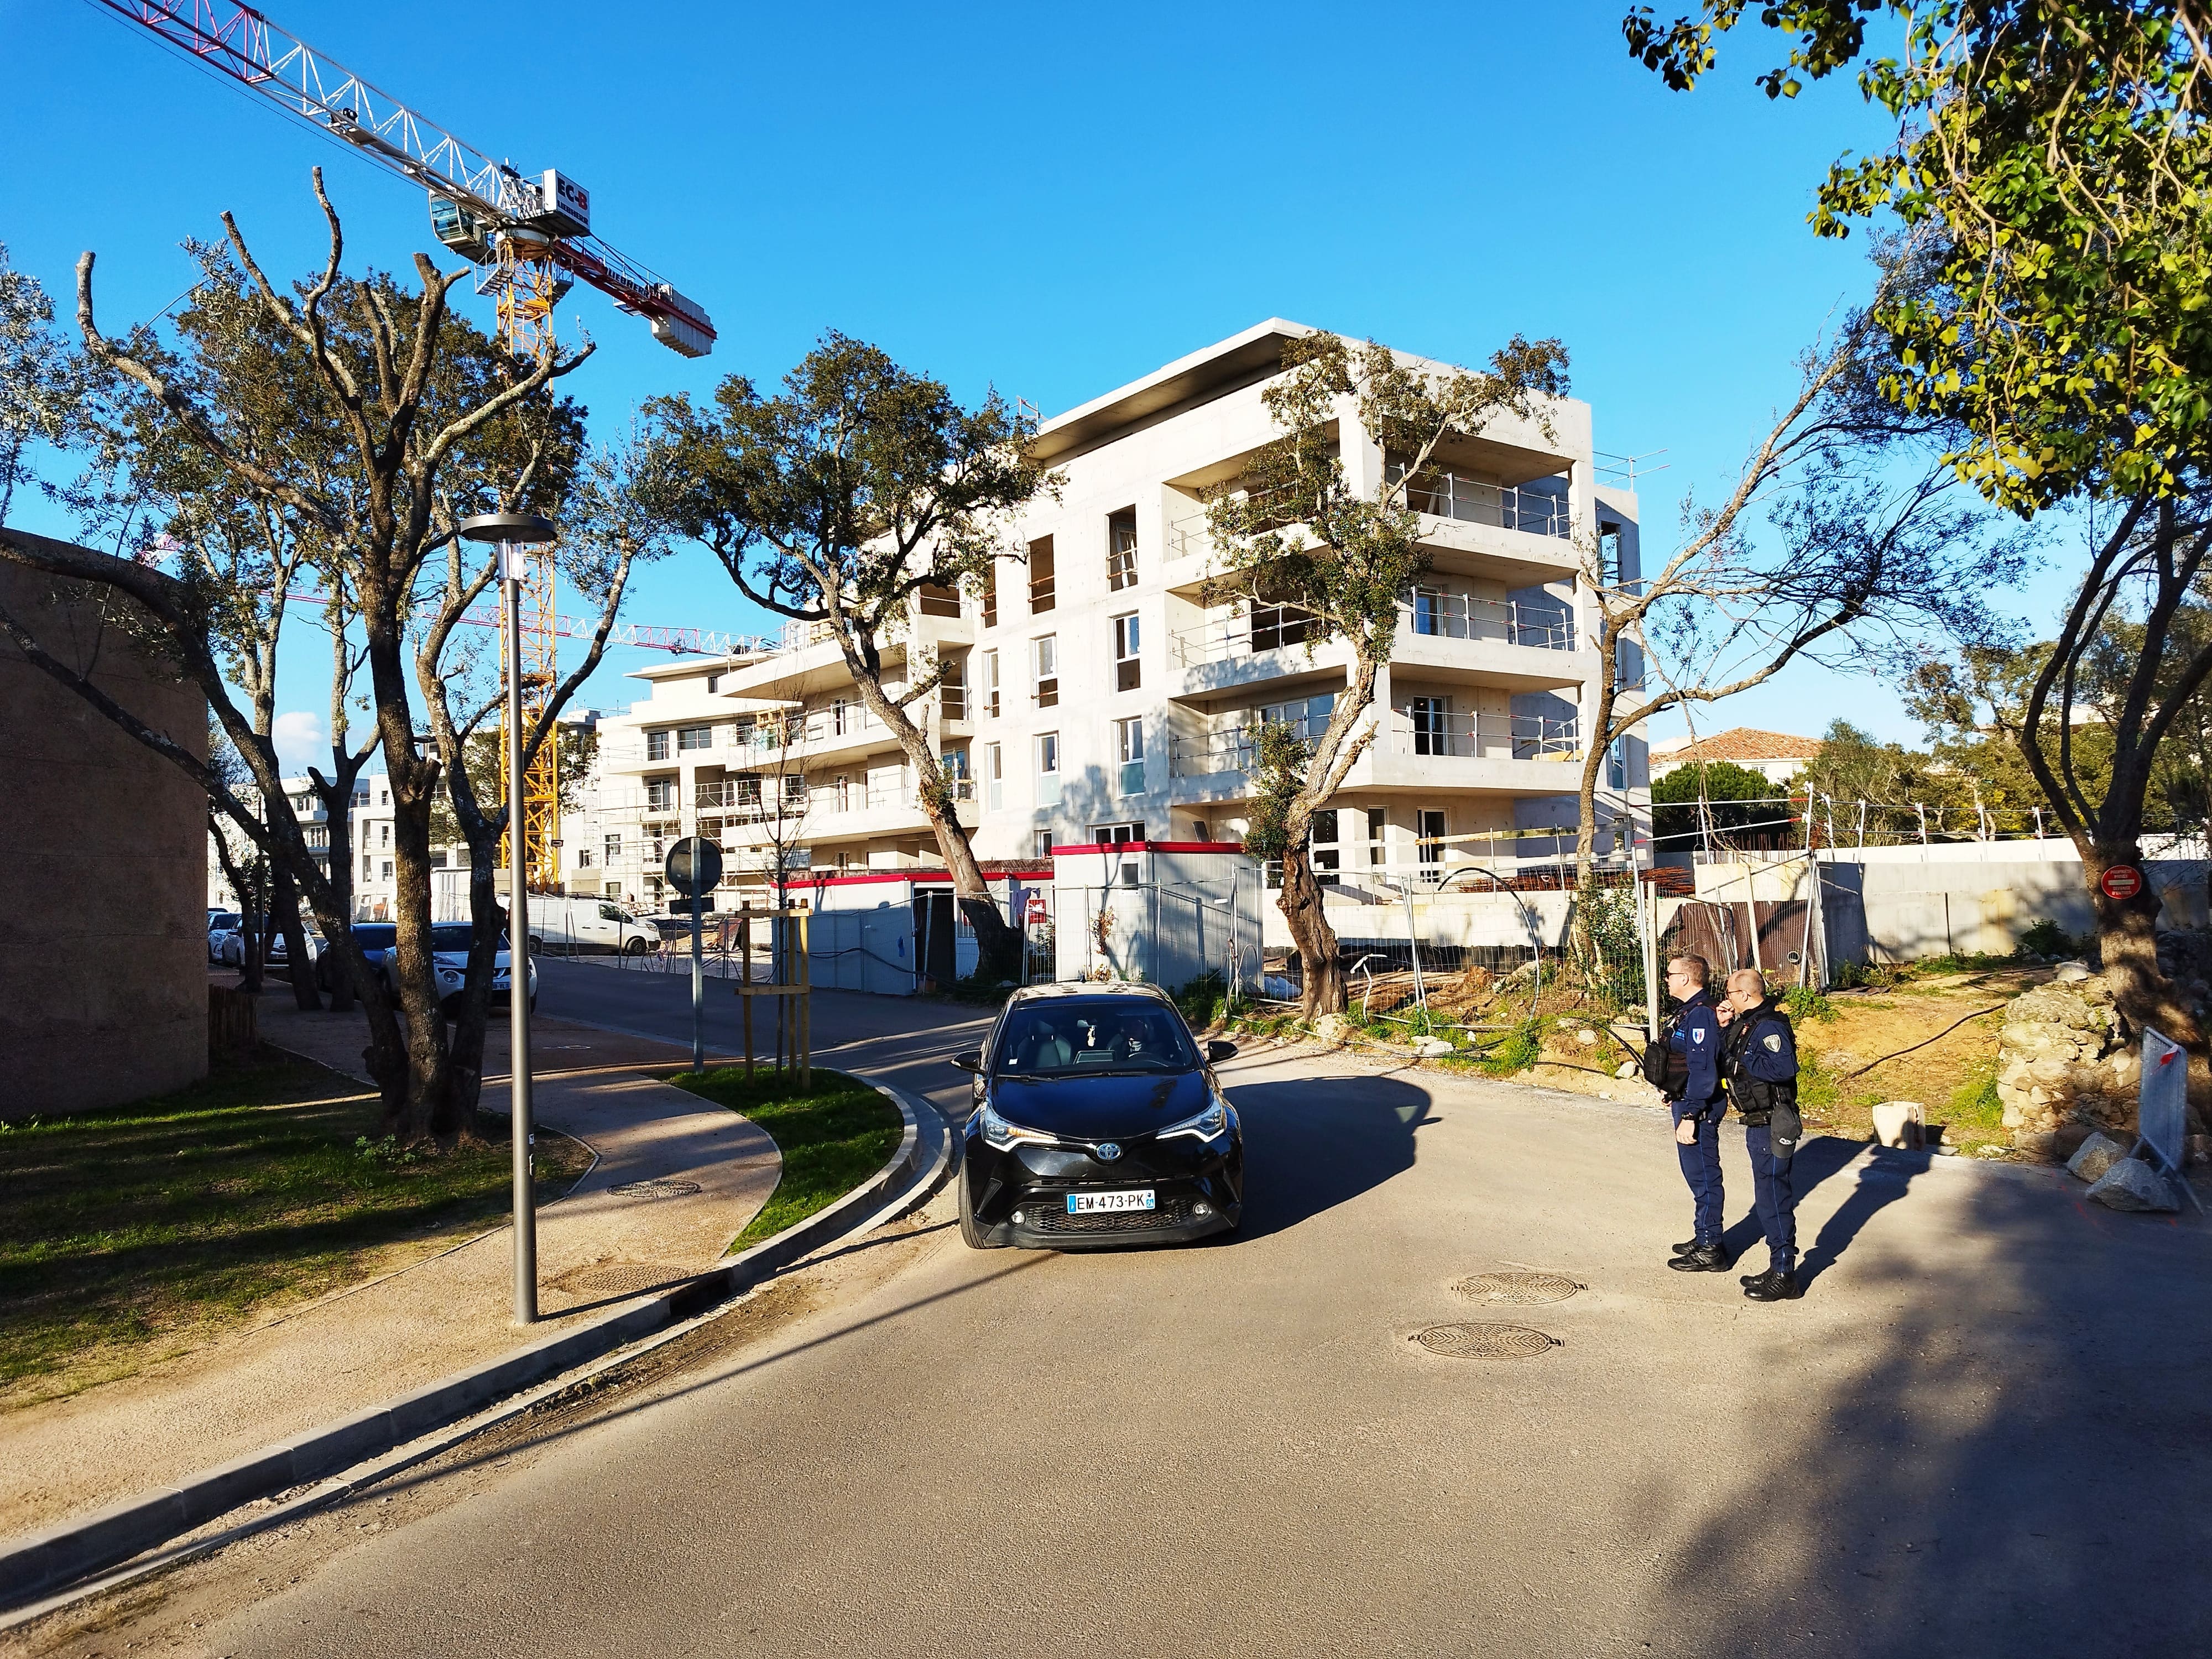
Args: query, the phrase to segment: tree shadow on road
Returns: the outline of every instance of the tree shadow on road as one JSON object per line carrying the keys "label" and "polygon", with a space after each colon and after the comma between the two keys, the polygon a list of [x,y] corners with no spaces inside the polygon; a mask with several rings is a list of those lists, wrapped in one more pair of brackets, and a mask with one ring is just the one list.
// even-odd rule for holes
{"label": "tree shadow on road", "polygon": [[1362,1075],[1350,1086],[1339,1077],[1227,1084],[1243,1123],[1245,1140],[1245,1212],[1239,1231],[1218,1241],[1227,1244],[1285,1231],[1382,1184],[1413,1167],[1416,1158],[1415,1132],[1428,1118],[1431,1098],[1427,1090],[1393,1078]]}
{"label": "tree shadow on road", "polygon": [[[1827,1280],[1827,1294],[1730,1327],[1732,1342],[1755,1342],[1760,1386],[1726,1415],[1742,1432],[1743,1456],[1707,1462],[1687,1514],[1668,1518],[1668,1573],[1629,1620],[1671,1633],[1675,1651],[1915,1659],[1926,1655],[2212,1653],[2212,1610],[2203,1595],[2212,1516],[2202,1496],[2203,1450],[2212,1430],[2203,1382],[2212,1363],[2212,1231],[2193,1218],[2114,1214],[2085,1203],[2077,1185],[2025,1171],[1930,1170],[1927,1156],[1878,1152],[1808,1257],[1826,1268],[1886,1208],[1878,1248]],[[1927,1218],[1908,1229],[1893,1205],[1911,1183]]]}

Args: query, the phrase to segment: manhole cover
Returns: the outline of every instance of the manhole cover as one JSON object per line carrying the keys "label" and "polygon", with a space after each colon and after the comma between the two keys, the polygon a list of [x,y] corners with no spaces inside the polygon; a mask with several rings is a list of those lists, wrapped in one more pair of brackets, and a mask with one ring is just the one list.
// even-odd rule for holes
{"label": "manhole cover", "polygon": [[685,1269],[660,1264],[611,1263],[573,1270],[552,1282],[553,1287],[578,1295],[621,1296],[635,1294],[679,1281],[690,1276]]}
{"label": "manhole cover", "polygon": [[1564,1301],[1586,1287],[1562,1274],[1529,1271],[1515,1271],[1478,1274],[1462,1280],[1451,1286],[1456,1294],[1470,1301],[1496,1304],[1534,1305]]}
{"label": "manhole cover", "polygon": [[648,1199],[668,1199],[697,1194],[702,1189],[699,1183],[684,1181],[650,1179],[614,1185],[610,1190],[617,1195]]}
{"label": "manhole cover", "polygon": [[1439,1357],[1472,1358],[1525,1358],[1539,1357],[1559,1344],[1559,1340],[1530,1328],[1490,1323],[1454,1323],[1431,1327],[1414,1334],[1410,1340]]}

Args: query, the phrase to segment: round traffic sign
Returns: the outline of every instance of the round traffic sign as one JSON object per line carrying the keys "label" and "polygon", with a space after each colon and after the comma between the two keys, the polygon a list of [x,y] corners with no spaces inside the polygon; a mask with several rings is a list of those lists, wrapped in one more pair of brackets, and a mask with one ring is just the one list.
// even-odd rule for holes
{"label": "round traffic sign", "polygon": [[665,860],[665,872],[668,883],[685,897],[701,896],[712,890],[720,881],[723,870],[722,851],[716,842],[692,836],[678,841],[670,849]]}
{"label": "round traffic sign", "polygon": [[2129,865],[2116,865],[2107,869],[2100,878],[2100,890],[2109,898],[2118,901],[2131,899],[2142,891],[2145,884],[2142,872],[2138,867]]}

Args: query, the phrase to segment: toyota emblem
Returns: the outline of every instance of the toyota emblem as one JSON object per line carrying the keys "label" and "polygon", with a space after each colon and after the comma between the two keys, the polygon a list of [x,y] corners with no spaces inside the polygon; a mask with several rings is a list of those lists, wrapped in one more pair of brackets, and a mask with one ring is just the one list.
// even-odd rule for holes
{"label": "toyota emblem", "polygon": [[1099,1145],[1096,1149],[1095,1156],[1102,1162],[1111,1162],[1118,1160],[1122,1154],[1122,1150],[1117,1143],[1107,1142]]}

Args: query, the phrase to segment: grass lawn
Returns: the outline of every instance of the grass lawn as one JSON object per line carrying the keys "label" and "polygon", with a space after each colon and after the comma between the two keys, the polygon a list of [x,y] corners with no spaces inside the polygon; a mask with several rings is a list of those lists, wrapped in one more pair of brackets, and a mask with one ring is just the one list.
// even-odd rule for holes
{"label": "grass lawn", "polygon": [[779,1184],[766,1206],[732,1244],[732,1252],[778,1233],[817,1212],[875,1174],[896,1149],[903,1132],[903,1118],[884,1096],[846,1074],[818,1067],[812,1069],[812,1091],[801,1096],[792,1076],[760,1069],[749,1085],[742,1067],[726,1067],[702,1073],[684,1073],[670,1075],[664,1080],[738,1112],[762,1129],[775,1142],[782,1160]]}
{"label": "grass lawn", "polygon": [[[390,1142],[375,1143],[379,1103],[355,1079],[267,1048],[249,1060],[223,1063],[204,1082],[176,1093],[94,1113],[0,1127],[0,1407],[25,1405],[126,1375],[231,1328],[418,1257],[427,1247],[495,1224],[509,1202],[509,1152],[503,1144],[434,1158],[404,1158]],[[540,1134],[538,1160],[539,1202],[560,1196],[589,1164],[590,1152],[567,1137]]]}

